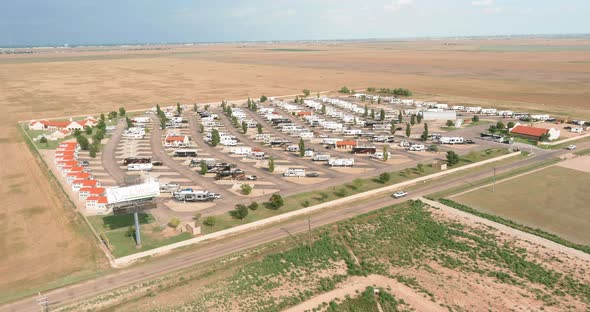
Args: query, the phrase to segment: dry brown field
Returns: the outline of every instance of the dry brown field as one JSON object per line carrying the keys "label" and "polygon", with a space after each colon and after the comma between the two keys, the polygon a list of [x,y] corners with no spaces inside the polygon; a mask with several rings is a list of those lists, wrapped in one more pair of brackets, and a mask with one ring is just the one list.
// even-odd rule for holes
{"label": "dry brown field", "polygon": [[34,55],[0,55],[0,103],[2,111],[0,123],[0,175],[3,198],[0,220],[2,227],[0,238],[0,294],[9,289],[24,289],[76,273],[92,271],[106,266],[93,240],[82,232],[71,209],[47,181],[45,171],[39,168],[17,131],[16,121],[28,119],[105,112],[124,106],[128,109],[147,107],[159,102],[164,104],[201,102],[250,97],[295,94],[308,87],[312,92],[336,90],[343,86],[360,89],[367,87],[404,87],[413,90],[419,98],[485,106],[508,107],[516,110],[533,109],[590,118],[590,57],[588,40],[536,40],[515,41],[462,40],[402,42],[263,43],[165,47],[161,50],[139,51],[111,48],[91,49],[85,48],[40,50]]}

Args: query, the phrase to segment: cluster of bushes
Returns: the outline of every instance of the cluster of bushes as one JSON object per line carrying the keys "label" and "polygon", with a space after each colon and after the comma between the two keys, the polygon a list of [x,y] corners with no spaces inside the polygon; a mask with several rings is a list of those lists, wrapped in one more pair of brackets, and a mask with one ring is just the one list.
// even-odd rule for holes
{"label": "cluster of bushes", "polygon": [[408,89],[404,88],[396,88],[392,89],[388,88],[381,88],[377,89],[373,87],[366,88],[367,92],[368,92],[384,94],[400,96],[412,96],[412,92]]}

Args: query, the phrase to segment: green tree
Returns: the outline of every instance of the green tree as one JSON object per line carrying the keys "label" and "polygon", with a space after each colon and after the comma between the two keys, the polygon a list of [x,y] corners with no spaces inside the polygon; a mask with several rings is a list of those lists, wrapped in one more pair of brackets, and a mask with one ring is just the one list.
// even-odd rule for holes
{"label": "green tree", "polygon": [[373,87],[369,87],[365,90],[368,92],[375,92],[376,90],[377,89]]}
{"label": "green tree", "polygon": [[199,107],[198,107],[197,103],[194,103],[193,107],[193,111],[196,112],[198,112]]}
{"label": "green tree", "polygon": [[424,130],[421,136],[421,140],[425,142],[428,140],[429,132],[428,125],[426,122],[424,125]]}
{"label": "green tree", "polygon": [[438,148],[437,145],[433,145],[435,144],[431,145],[430,145],[428,149],[430,151],[434,152],[438,152]]}
{"label": "green tree", "polygon": [[416,124],[416,116],[413,114],[412,116],[411,114],[410,123],[412,126]]}
{"label": "green tree", "polygon": [[230,211],[229,214],[234,218],[242,220],[243,219],[248,215],[248,207],[242,204],[239,204],[235,206],[234,210]]}
{"label": "green tree", "polygon": [[87,135],[91,135],[93,131],[91,127],[87,126],[84,127],[84,131]]}
{"label": "green tree", "polygon": [[386,120],[385,119],[385,111],[386,110],[382,109],[380,111],[380,118],[378,118],[382,121]]}
{"label": "green tree", "polygon": [[507,127],[507,129],[511,129],[515,127],[515,123],[511,121],[512,122],[508,122]]}
{"label": "green tree", "polygon": [[262,95],[260,99],[260,102],[263,103],[267,101],[269,99],[264,95]]}
{"label": "green tree", "polygon": [[298,103],[302,105],[303,103],[303,98],[299,98],[299,99]]}
{"label": "green tree", "polygon": [[504,130],[505,126],[503,122],[502,121],[498,121],[496,125],[496,128],[499,130]]}
{"label": "green tree", "polygon": [[261,124],[259,123],[257,123],[256,128],[257,128],[257,132],[258,134],[262,134],[263,133],[263,129]]}
{"label": "green tree", "polygon": [[180,225],[181,221],[178,217],[173,217],[169,220],[168,225],[169,226],[173,228],[177,228]]}
{"label": "green tree", "polygon": [[321,93],[317,92],[316,96],[319,100],[320,96],[320,94]]}
{"label": "green tree", "polygon": [[77,143],[79,144],[81,149],[84,150],[88,150],[89,148],[89,140],[84,136],[80,135],[75,139],[77,139]]}
{"label": "green tree", "polygon": [[409,138],[411,134],[411,127],[409,123],[406,123],[406,128],[405,133],[407,138]]}
{"label": "green tree", "polygon": [[341,93],[350,93],[350,90],[345,86],[344,86],[338,91]]}
{"label": "green tree", "polygon": [[390,179],[391,177],[390,173],[386,172],[384,172],[378,176],[378,182],[382,184],[383,184],[387,183]]}
{"label": "green tree", "polygon": [[93,144],[89,146],[89,156],[92,158],[96,158],[97,154],[97,148],[98,148],[96,144]]}
{"label": "green tree", "polygon": [[109,119],[113,119],[117,117],[117,113],[116,111],[112,111],[108,113],[108,117]]}
{"label": "green tree", "polygon": [[274,173],[275,167],[274,159],[271,155],[271,157],[269,157],[268,164],[268,171],[272,173],[273,171]]}
{"label": "green tree", "polygon": [[215,147],[216,146],[220,143],[220,135],[217,129],[213,129],[211,133],[211,145]]}
{"label": "green tree", "polygon": [[177,102],[177,106],[176,109],[178,114],[180,115],[182,112],[182,108],[180,104],[180,103]]}
{"label": "green tree", "polygon": [[370,117],[373,119],[375,119],[375,110],[373,109],[371,109]]}
{"label": "green tree", "polygon": [[299,145],[298,143],[299,151],[299,155],[300,157],[304,157],[305,151],[305,143],[303,139],[304,138],[300,138]]}
{"label": "green tree", "polygon": [[451,166],[458,164],[460,159],[458,154],[455,152],[451,150],[452,151],[447,151],[446,157],[447,159],[447,163],[450,167]]}
{"label": "green tree", "polygon": [[451,120],[447,120],[446,122],[446,126],[449,127],[454,127],[455,125],[455,123]]}
{"label": "green tree", "polygon": [[198,223],[202,215],[202,214],[197,212],[197,214],[196,212],[193,216],[193,220],[196,222],[194,223]]}
{"label": "green tree", "polygon": [[421,173],[425,172],[424,171],[424,165],[422,163],[418,163],[417,166],[417,170]]}
{"label": "green tree", "polygon": [[250,110],[252,106],[252,102],[250,98],[248,98],[247,102],[247,106]]}
{"label": "green tree", "polygon": [[369,110],[367,105],[365,103],[364,108],[364,117],[367,117],[369,113]]}
{"label": "green tree", "polygon": [[47,144],[48,142],[47,138],[44,136],[42,136],[39,140],[39,142],[43,144]]}
{"label": "green tree", "polygon": [[207,104],[204,106],[204,110],[207,111],[209,110],[210,106],[211,105]]}
{"label": "green tree", "polygon": [[360,99],[361,99],[362,102],[365,102],[366,100],[366,95],[361,95]]}
{"label": "green tree", "polygon": [[240,187],[242,194],[247,195],[248,195],[252,192],[253,188],[250,184],[244,183],[246,184],[242,184]]}
{"label": "green tree", "polygon": [[402,111],[400,109],[398,116],[398,123],[402,123],[403,119]]}
{"label": "green tree", "polygon": [[492,125],[490,125],[489,128],[489,132],[493,134],[498,130],[496,125],[494,124]]}
{"label": "green tree", "polygon": [[208,167],[206,161],[202,160],[200,164],[200,174],[203,175],[207,174],[208,172]]}
{"label": "green tree", "polygon": [[129,128],[133,127],[133,123],[129,117],[126,117],[126,120],[127,128]]}
{"label": "green tree", "polygon": [[119,116],[123,117],[126,116],[126,109],[124,107],[120,107],[119,110]]}
{"label": "green tree", "polygon": [[239,122],[236,116],[232,116],[231,118],[231,122],[234,126],[235,127],[239,127]]}
{"label": "green tree", "polygon": [[307,97],[310,95],[310,90],[307,89],[303,89],[302,92],[306,98]]}
{"label": "green tree", "polygon": [[325,115],[326,113],[326,105],[324,104],[322,104],[321,109],[321,113]]}
{"label": "green tree", "polygon": [[101,113],[99,120],[103,122],[105,122],[105,115]]}
{"label": "green tree", "polygon": [[472,118],[472,122],[477,123],[475,122],[479,122],[480,119],[478,115],[474,115]]}
{"label": "green tree", "polygon": [[381,104],[382,100],[381,101],[381,97],[378,97],[377,103],[380,104]]}
{"label": "green tree", "polygon": [[204,125],[203,124],[199,124],[199,127],[200,133],[204,133]]}
{"label": "green tree", "polygon": [[257,106],[256,102],[252,101],[252,105],[251,109],[254,111],[257,111]]}
{"label": "green tree", "polygon": [[418,124],[422,122],[423,117],[422,114],[419,113],[418,115],[417,113],[416,120]]}
{"label": "green tree", "polygon": [[540,141],[544,142],[549,141],[550,136],[548,132],[545,133],[540,136]]}
{"label": "green tree", "polygon": [[241,124],[242,130],[242,131],[245,135],[247,133],[248,127],[246,122],[244,121],[242,121],[242,126]]}
{"label": "green tree", "polygon": [[397,126],[394,120],[392,120],[390,126],[390,131],[391,135],[395,135],[397,127]]}
{"label": "green tree", "polygon": [[207,226],[211,226],[211,227],[215,225],[216,223],[216,218],[213,216],[208,216],[203,222],[203,224]]}
{"label": "green tree", "polygon": [[387,146],[383,146],[383,161],[387,161],[389,157],[388,149]]}
{"label": "green tree", "polygon": [[252,201],[248,207],[250,210],[257,210],[259,208],[259,204],[255,201],[254,201],[253,202]]}
{"label": "green tree", "polygon": [[271,209],[276,210],[283,206],[284,205],[284,201],[281,195],[279,194],[273,194],[270,198],[266,205],[267,207]]}

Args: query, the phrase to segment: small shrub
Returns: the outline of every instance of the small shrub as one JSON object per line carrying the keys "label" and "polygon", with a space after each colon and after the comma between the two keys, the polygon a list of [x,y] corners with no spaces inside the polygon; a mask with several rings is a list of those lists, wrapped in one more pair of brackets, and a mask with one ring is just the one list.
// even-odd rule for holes
{"label": "small shrub", "polygon": [[169,220],[168,225],[169,226],[173,228],[177,228],[180,225],[181,221],[178,217],[173,217]]}
{"label": "small shrub", "polygon": [[209,226],[214,226],[216,223],[216,218],[212,216],[210,216],[206,218],[203,222],[204,225]]}

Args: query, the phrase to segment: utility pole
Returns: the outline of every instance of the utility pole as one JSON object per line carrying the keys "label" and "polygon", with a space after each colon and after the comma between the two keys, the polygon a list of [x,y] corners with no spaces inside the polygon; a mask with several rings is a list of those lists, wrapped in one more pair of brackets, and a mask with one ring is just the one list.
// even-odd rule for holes
{"label": "utility pole", "polygon": [[496,175],[496,167],[494,167],[493,170],[493,192],[495,192]]}
{"label": "utility pole", "polygon": [[284,231],[299,245],[304,245],[294,236],[285,228],[279,228]]}
{"label": "utility pole", "polygon": [[307,218],[308,224],[309,240],[309,249],[312,250],[312,240],[311,223],[311,217],[309,217]]}

